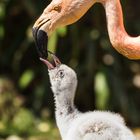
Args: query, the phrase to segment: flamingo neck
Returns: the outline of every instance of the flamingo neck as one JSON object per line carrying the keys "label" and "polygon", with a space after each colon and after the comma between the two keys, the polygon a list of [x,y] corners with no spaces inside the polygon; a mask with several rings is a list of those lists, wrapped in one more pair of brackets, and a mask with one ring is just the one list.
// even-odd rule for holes
{"label": "flamingo neck", "polygon": [[112,43],[115,42],[116,38],[118,38],[118,36],[119,36],[123,37],[127,35],[127,34],[124,28],[123,17],[122,9],[120,4],[119,0],[106,0],[105,4],[104,2],[103,5],[105,9],[107,21],[107,25],[110,39],[111,39]]}
{"label": "flamingo neck", "polygon": [[123,21],[123,17],[122,8],[120,2],[120,0],[103,0],[98,2],[102,3],[105,9],[106,14],[107,22],[108,31],[110,40],[113,46],[118,52],[127,57],[130,59],[140,59],[140,36],[136,37],[130,37],[125,30]]}
{"label": "flamingo neck", "polygon": [[[70,94],[67,95],[69,96],[65,96],[68,92],[63,94],[61,91],[61,93],[57,93],[57,95],[55,97],[55,103],[56,111],[56,115],[65,116],[66,114],[66,116],[70,114],[74,111],[74,102],[73,104],[74,100],[74,97],[70,97]],[[64,95],[62,97],[61,94],[62,94]]]}
{"label": "flamingo neck", "polygon": [[[66,135],[70,126],[70,125],[73,120],[78,114],[78,112],[74,105],[74,96],[75,91],[73,91],[74,93],[70,92],[70,90],[65,90],[67,91],[62,91],[58,92],[54,95],[55,97],[55,112],[57,125],[60,131],[62,138],[63,140]],[[72,94],[73,96],[71,96]]]}

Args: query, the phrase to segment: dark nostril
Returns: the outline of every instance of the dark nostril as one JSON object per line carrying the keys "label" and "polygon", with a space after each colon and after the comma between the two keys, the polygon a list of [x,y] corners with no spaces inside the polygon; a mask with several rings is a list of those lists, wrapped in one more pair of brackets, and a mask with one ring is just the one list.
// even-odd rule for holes
{"label": "dark nostril", "polygon": [[32,28],[32,33],[35,40],[35,44],[36,44],[37,51],[40,57],[45,58],[49,57],[48,56],[47,47],[46,49],[48,42],[48,37],[46,32],[42,30],[40,30],[37,28]]}

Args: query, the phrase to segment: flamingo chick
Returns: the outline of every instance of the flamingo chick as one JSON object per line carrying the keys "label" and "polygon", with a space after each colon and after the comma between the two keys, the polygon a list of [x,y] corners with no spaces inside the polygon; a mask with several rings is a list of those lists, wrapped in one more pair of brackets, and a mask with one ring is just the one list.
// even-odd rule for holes
{"label": "flamingo chick", "polygon": [[58,126],[62,139],[63,140],[136,140],[135,136],[133,134],[126,126],[122,117],[118,114],[113,113],[108,111],[109,112],[101,111],[96,111],[84,113],[82,113],[75,108],[74,101],[75,93],[77,85],[77,77],[75,72],[69,67],[65,65],[60,63],[59,59],[55,56],[53,54],[55,65],[52,64],[47,60],[40,58],[40,60],[44,62],[47,65],[50,79],[51,86],[54,96],[56,109],[55,110],[57,126]]}

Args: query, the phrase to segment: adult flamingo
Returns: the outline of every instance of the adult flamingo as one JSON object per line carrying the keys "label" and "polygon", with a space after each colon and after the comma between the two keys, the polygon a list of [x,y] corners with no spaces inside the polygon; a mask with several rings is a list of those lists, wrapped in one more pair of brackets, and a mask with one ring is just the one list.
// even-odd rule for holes
{"label": "adult flamingo", "polygon": [[140,59],[140,36],[136,37],[133,37],[129,36],[125,30],[123,22],[123,17],[122,10],[120,2],[120,0],[53,0],[45,9],[42,14],[35,23],[33,27],[33,34],[39,50],[40,50],[40,54],[44,56],[47,56],[46,46],[47,44],[48,38],[55,29],[61,26],[65,26],[73,23],[80,19],[88,10],[89,8],[97,2],[102,4],[104,6],[106,14],[108,31],[109,33],[109,37],[113,47],[121,54],[125,56],[130,59]]}

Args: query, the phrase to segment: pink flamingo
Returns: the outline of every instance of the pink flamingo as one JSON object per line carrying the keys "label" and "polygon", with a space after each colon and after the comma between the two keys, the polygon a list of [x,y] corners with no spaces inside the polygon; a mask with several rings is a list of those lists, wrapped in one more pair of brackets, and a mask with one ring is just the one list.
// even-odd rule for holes
{"label": "pink flamingo", "polygon": [[129,36],[125,30],[123,20],[123,15],[120,0],[53,0],[45,9],[42,14],[35,23],[33,27],[33,34],[35,38],[37,45],[41,52],[40,53],[45,55],[46,53],[45,49],[46,50],[45,46],[47,45],[47,39],[55,29],[59,27],[68,25],[73,23],[80,19],[88,10],[89,8],[97,2],[102,4],[104,6],[106,14],[109,37],[113,47],[121,54],[125,56],[130,59],[140,59],[140,36],[136,37],[133,37]]}

